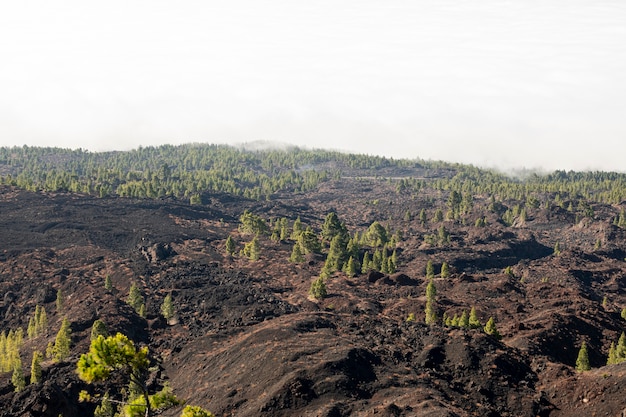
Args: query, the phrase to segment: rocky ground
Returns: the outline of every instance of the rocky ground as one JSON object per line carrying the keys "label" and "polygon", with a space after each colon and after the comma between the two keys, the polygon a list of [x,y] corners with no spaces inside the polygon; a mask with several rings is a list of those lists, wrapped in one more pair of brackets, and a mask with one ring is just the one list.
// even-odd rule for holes
{"label": "rocky ground", "polygon": [[[475,218],[486,215],[487,227],[477,228],[472,217],[466,223],[445,221],[451,244],[439,248],[424,244],[424,235],[435,232],[439,225],[404,219],[405,212],[433,211],[437,203],[431,196],[397,193],[387,180],[347,178],[322,184],[315,193],[277,196],[271,201],[257,202],[216,194],[203,196],[203,204],[194,206],[172,200],[101,199],[73,194],[32,193],[7,187],[0,189],[0,318],[4,331],[26,327],[36,305],[44,305],[50,323],[47,334],[24,340],[22,358],[26,375],[33,350],[45,351],[65,316],[72,322],[72,355],[62,363],[44,362],[43,382],[15,394],[10,373],[0,374],[0,416],[84,416],[94,412],[92,403],[78,403],[78,392],[88,387],[74,373],[77,357],[88,350],[91,327],[95,319],[149,347],[155,366],[150,381],[155,388],[168,381],[175,394],[220,416],[619,416],[625,409],[626,364],[605,366],[609,347],[626,327],[619,311],[626,306],[626,235],[611,223],[616,207],[597,205],[593,219],[575,220],[571,213],[557,206],[529,212],[526,221],[509,226],[501,224],[494,213],[484,210],[488,202],[475,200]],[[319,275],[324,257],[311,257],[302,265],[288,262],[292,244],[261,238],[261,258],[257,261],[225,255],[224,241],[230,233],[240,245],[252,238],[238,232],[238,219],[245,208],[267,219],[299,217],[318,231],[327,213],[335,211],[351,232],[365,230],[375,219],[401,232],[398,272],[389,276],[364,273],[352,279],[339,272],[327,280],[328,297],[318,302],[308,297],[310,282]],[[442,262],[450,264],[451,276],[436,279],[438,312],[453,315],[475,307],[483,323],[493,315],[503,338],[499,340],[479,330],[424,325],[425,265],[430,259],[438,270]],[[146,299],[147,315],[142,319],[125,301],[132,282],[138,283]],[[582,374],[573,369],[581,342],[587,342],[592,370]],[[165,322],[158,310],[167,293],[173,294],[177,319]],[[54,306],[58,289],[66,298],[60,311]],[[180,415],[180,407],[162,413],[166,416]],[[113,290],[103,287],[106,275],[111,278]],[[556,241],[561,245],[561,254],[553,254]],[[417,320],[406,322],[412,312]]]}

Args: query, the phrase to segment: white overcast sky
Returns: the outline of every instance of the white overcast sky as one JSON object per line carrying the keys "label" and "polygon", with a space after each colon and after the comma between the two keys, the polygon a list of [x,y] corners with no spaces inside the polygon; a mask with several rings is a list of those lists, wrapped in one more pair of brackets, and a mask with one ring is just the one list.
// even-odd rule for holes
{"label": "white overcast sky", "polygon": [[490,166],[559,169],[600,169],[626,171],[626,2],[622,0],[412,0],[408,1],[328,0],[305,1],[293,0],[168,1],[156,0],[19,0],[0,4],[0,145],[47,145],[97,150],[128,149],[142,145],[195,142],[238,143],[262,140],[399,157],[450,160]]}

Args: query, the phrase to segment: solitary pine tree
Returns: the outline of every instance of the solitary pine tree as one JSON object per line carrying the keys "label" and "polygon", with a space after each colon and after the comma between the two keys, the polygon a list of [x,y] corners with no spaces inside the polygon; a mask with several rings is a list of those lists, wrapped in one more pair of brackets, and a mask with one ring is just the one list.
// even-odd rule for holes
{"label": "solitary pine tree", "polygon": [[42,374],[42,370],[41,363],[43,360],[43,356],[41,352],[34,350],[31,365],[30,384],[37,384],[41,382]]}
{"label": "solitary pine tree", "polygon": [[437,320],[436,307],[435,308],[436,296],[436,288],[434,284],[433,279],[431,278],[426,288],[426,296],[427,300],[425,308],[425,323],[430,325],[431,324],[435,324]]}
{"label": "solitary pine tree", "polygon": [[226,240],[225,244],[225,248],[226,252],[229,256],[233,256],[235,252],[236,248],[235,242],[234,242],[233,238],[229,235]]}
{"label": "solitary pine tree", "polygon": [[107,274],[105,277],[105,279],[104,286],[106,290],[111,291],[112,291],[113,287],[112,282],[110,277],[111,276]]}
{"label": "solitary pine tree", "polygon": [[432,262],[430,259],[427,263],[426,268],[426,278],[432,278],[435,276],[433,263]]}
{"label": "solitary pine tree", "polygon": [[166,297],[165,297],[162,305],[161,306],[161,312],[164,318],[169,321],[174,315],[174,307],[173,305],[171,293],[168,293]]}
{"label": "solitary pine tree", "polygon": [[501,339],[501,336],[496,327],[494,318],[490,317],[486,324],[484,328],[485,333],[490,335],[498,339]]}
{"label": "solitary pine tree", "polygon": [[71,337],[71,333],[70,324],[66,316],[62,322],[61,327],[56,336],[54,346],[54,360],[59,361],[63,360],[68,357],[70,353]]}
{"label": "solitary pine tree", "polygon": [[444,261],[441,267],[441,271],[440,274],[441,278],[447,278],[449,275],[449,267],[447,263],[445,262]]}
{"label": "solitary pine tree", "polygon": [[587,371],[591,369],[590,367],[587,349],[586,343],[584,342],[583,342],[580,349],[578,353],[578,356],[576,362],[576,370],[580,372],[582,372]]}
{"label": "solitary pine tree", "polygon": [[127,299],[127,302],[138,314],[141,308],[144,303],[144,300],[140,290],[136,284],[132,283],[130,287],[129,292]]}
{"label": "solitary pine tree", "polygon": [[309,294],[312,298],[320,300],[327,296],[327,291],[325,282],[323,278],[320,277],[312,282],[309,290]]}

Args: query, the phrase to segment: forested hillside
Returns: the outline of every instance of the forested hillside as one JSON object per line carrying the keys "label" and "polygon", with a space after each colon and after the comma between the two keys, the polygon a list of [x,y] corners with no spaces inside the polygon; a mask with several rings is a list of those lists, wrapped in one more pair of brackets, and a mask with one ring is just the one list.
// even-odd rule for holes
{"label": "forested hillside", "polygon": [[534,416],[619,415],[626,407],[622,393],[626,378],[626,174],[601,172],[519,172],[514,176],[466,165],[299,149],[259,150],[196,144],[141,148],[133,151],[100,153],[48,148],[0,148],[0,292],[0,416],[114,416],[114,409],[122,415],[207,416],[210,409],[217,416]]}

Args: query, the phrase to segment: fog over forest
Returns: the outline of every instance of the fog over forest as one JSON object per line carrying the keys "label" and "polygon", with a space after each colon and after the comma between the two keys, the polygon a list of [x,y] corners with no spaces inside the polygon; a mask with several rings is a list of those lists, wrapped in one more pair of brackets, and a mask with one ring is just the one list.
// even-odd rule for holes
{"label": "fog over forest", "polygon": [[405,158],[445,160],[498,168],[593,169],[624,171],[626,90],[625,4],[610,0],[591,1],[509,2],[489,0],[475,4],[457,0],[408,2],[345,1],[308,3],[240,0],[226,4],[187,2],[175,6],[166,2],[113,0],[101,5],[70,0],[60,5],[40,0],[6,4],[0,14],[0,90],[0,146],[40,145],[101,150],[125,150],[141,146],[195,142],[235,144],[265,141]]}

